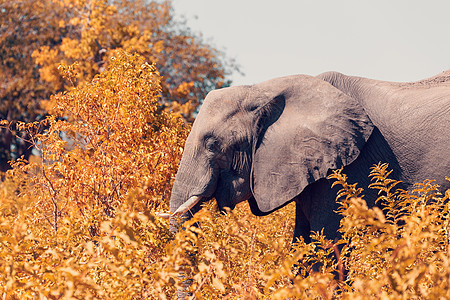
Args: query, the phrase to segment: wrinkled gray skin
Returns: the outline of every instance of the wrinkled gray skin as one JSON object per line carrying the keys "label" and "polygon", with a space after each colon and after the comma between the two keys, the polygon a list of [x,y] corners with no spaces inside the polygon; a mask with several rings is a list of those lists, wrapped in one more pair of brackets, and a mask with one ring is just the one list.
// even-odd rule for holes
{"label": "wrinkled gray skin", "polygon": [[201,196],[201,200],[184,216],[188,218],[199,209],[201,202],[215,198],[221,210],[225,207],[234,208],[237,203],[248,200],[253,213],[257,215],[265,215],[292,201],[296,201],[296,218],[294,238],[302,236],[306,242],[310,242],[310,232],[323,230],[329,239],[336,238],[340,219],[336,212],[336,194],[338,187],[331,189],[331,180],[326,179],[331,170],[343,167],[351,182],[355,182],[366,190],[366,200],[369,206],[373,206],[376,195],[368,189],[370,167],[379,162],[389,163],[389,167],[394,170],[392,177],[403,181],[403,188],[409,189],[413,183],[434,178],[443,190],[450,187],[444,176],[450,176],[450,72],[448,71],[432,78],[415,83],[393,83],[348,76],[332,71],[315,77],[300,75],[278,78],[251,86],[230,87],[211,92],[206,98],[188,138],[172,192],[170,207],[172,213],[192,196]]}

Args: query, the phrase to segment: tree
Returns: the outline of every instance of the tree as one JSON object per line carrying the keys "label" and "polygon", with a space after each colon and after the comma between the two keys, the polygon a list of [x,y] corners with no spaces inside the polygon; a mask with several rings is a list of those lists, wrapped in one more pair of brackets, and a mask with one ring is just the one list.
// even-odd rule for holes
{"label": "tree", "polygon": [[[185,23],[175,20],[171,1],[117,0],[18,0],[14,1],[0,0],[0,21],[2,25],[0,31],[0,51],[2,58],[0,65],[0,95],[1,99],[0,118],[12,122],[17,120],[29,122],[42,119],[52,104],[47,101],[52,94],[72,88],[59,73],[58,68],[61,63],[68,65],[78,61],[78,75],[75,85],[89,81],[97,74],[104,70],[114,50],[123,49],[131,53],[139,53],[148,61],[156,64],[162,76],[161,85],[161,109],[171,110],[181,113],[187,121],[193,121],[193,114],[209,90],[229,85],[230,81],[226,79],[227,74],[237,69],[235,64],[225,59],[223,53],[202,41],[201,37],[189,31]],[[22,156],[28,158],[32,149],[25,135],[21,139],[3,130],[0,142],[0,169],[4,170],[8,168],[7,161]]]}
{"label": "tree", "polygon": [[[39,71],[32,57],[32,53],[40,47],[52,47],[60,42],[67,29],[59,26],[58,22],[63,11],[49,1],[16,1],[0,0],[0,119],[6,120],[10,122],[17,121],[27,122],[42,119],[44,114],[39,100],[48,98],[52,91],[48,85],[40,79]],[[20,133],[3,128],[0,132],[0,171],[4,171],[9,168],[8,161],[23,156],[28,157],[31,153],[30,145],[26,141],[27,137]]]}

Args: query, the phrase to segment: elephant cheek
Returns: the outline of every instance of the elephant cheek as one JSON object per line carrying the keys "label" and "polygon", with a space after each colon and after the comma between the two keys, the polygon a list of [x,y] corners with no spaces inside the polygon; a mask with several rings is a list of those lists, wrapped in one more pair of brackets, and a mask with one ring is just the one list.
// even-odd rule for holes
{"label": "elephant cheek", "polygon": [[236,193],[233,202],[235,205],[249,198],[251,194],[249,183],[249,182],[250,181],[240,177],[233,181],[233,190]]}
{"label": "elephant cheek", "polygon": [[247,200],[250,196],[250,189],[248,185],[248,181],[243,178],[237,177],[233,177],[228,174],[224,175],[226,176],[221,176],[216,190],[215,197],[219,207],[219,209],[223,209],[224,207],[228,207],[232,209],[240,202]]}

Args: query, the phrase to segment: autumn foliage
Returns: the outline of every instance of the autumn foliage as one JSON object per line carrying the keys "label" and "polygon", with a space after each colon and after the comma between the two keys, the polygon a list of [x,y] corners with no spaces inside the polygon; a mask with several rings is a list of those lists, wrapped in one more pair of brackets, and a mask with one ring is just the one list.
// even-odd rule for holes
{"label": "autumn foliage", "polygon": [[[167,209],[167,199],[171,180],[176,168],[187,132],[186,126],[180,116],[158,110],[158,99],[161,91],[160,76],[155,66],[148,63],[142,57],[118,51],[105,71],[86,84],[80,84],[68,92],[58,94],[52,98],[54,115],[41,122],[19,123],[19,129],[27,132],[39,154],[28,162],[20,159],[13,163],[13,169],[6,174],[6,179],[2,185],[2,238],[1,252],[7,256],[0,257],[2,272],[1,285],[6,293],[21,298],[36,295],[51,297],[113,297],[120,295],[120,290],[127,295],[131,295],[129,281],[116,274],[109,275],[111,265],[116,272],[123,267],[123,277],[139,278],[140,284],[133,283],[141,296],[150,281],[145,279],[152,274],[148,270],[169,239],[167,224],[162,225],[152,217],[150,211],[156,208]],[[76,80],[77,66],[60,66],[61,73],[70,82]],[[155,228],[148,227],[149,217],[153,218]],[[90,264],[99,259],[105,261],[97,266]],[[39,127],[44,125],[48,128],[42,134]],[[12,294],[18,287],[21,292]],[[141,242],[139,236],[146,236]]]}
{"label": "autumn foliage", "polygon": [[[191,32],[184,22],[175,19],[171,1],[113,0],[0,0],[0,118],[13,122],[19,121],[28,123],[45,119],[53,104],[48,102],[51,95],[70,89],[73,85],[90,82],[97,74],[106,69],[116,50],[123,50],[133,54],[139,54],[157,67],[161,75],[160,84],[160,108],[180,113],[188,121],[193,121],[193,113],[210,90],[229,85],[226,75],[237,69],[233,61],[225,58],[223,53],[203,41],[200,35]],[[0,172],[9,168],[8,161],[23,156],[27,159],[31,154],[32,148],[26,131],[16,131],[13,125],[13,131],[0,129]],[[60,65],[71,65],[77,61],[77,72],[71,82],[67,81],[59,70]]]}

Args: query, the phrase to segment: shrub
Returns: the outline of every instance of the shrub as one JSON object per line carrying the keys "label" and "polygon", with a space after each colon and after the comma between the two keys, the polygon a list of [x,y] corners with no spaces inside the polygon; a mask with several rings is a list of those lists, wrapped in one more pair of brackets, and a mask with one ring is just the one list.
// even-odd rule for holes
{"label": "shrub", "polygon": [[[188,130],[179,116],[157,110],[160,91],[160,77],[155,67],[145,62],[142,57],[119,51],[113,57],[106,70],[88,83],[80,85],[67,92],[54,96],[54,114],[44,121],[48,129],[39,134],[42,123],[19,124],[19,129],[26,131],[33,137],[32,143],[40,154],[28,162],[20,159],[13,163],[13,169],[8,172],[2,185],[1,234],[6,238],[1,240],[0,255],[2,293],[19,297],[80,298],[134,297],[147,294],[152,262],[160,257],[170,237],[167,225],[154,218],[150,212],[156,208],[166,209],[171,184]],[[60,67],[61,71],[68,81],[75,80],[77,65]]]}

